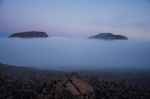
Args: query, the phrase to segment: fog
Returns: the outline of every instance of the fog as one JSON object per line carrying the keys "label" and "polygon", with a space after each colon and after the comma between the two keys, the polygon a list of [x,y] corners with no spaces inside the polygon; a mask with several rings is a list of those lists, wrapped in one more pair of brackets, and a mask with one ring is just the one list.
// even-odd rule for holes
{"label": "fog", "polygon": [[55,37],[52,37],[48,38],[40,38],[32,39],[10,38],[1,38],[0,41],[0,63],[1,63],[20,66],[26,66],[40,68],[44,69],[59,70],[92,70],[113,69],[127,69],[150,70],[150,41],[139,41],[125,40],[107,41],[103,40],[85,39],[75,39],[67,38]]}

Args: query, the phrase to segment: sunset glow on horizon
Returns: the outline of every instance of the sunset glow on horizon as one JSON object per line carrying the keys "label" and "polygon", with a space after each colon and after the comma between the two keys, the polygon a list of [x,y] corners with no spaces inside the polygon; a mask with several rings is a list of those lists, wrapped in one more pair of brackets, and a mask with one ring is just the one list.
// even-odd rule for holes
{"label": "sunset glow on horizon", "polygon": [[13,33],[19,32],[30,31],[42,31],[47,33],[50,37],[53,36],[65,37],[78,38],[86,38],[93,35],[103,32],[110,32],[116,34],[127,36],[129,39],[144,40],[150,40],[150,4],[149,0],[0,0],[0,37],[6,37]]}

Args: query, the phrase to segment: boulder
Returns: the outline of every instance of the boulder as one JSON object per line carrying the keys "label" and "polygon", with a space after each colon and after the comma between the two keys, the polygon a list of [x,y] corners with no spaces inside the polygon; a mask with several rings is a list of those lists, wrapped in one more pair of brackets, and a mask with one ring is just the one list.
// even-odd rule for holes
{"label": "boulder", "polygon": [[61,80],[56,82],[55,94],[54,98],[57,99],[61,98],[68,99],[95,99],[94,91],[93,87],[84,81],[75,77],[71,77],[69,78],[65,78]]}

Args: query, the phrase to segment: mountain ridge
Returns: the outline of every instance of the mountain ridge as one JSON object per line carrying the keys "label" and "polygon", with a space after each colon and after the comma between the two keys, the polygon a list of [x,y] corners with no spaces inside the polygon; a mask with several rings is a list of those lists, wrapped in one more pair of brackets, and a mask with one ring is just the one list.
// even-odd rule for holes
{"label": "mountain ridge", "polygon": [[15,33],[10,35],[9,38],[14,37],[27,38],[44,38],[49,36],[45,33],[47,32],[35,31],[29,31],[27,32],[21,32]]}
{"label": "mountain ridge", "polygon": [[115,35],[111,33],[99,33],[99,34],[92,36],[91,36],[87,38],[93,39],[97,39],[110,40],[128,40],[128,38],[122,35]]}

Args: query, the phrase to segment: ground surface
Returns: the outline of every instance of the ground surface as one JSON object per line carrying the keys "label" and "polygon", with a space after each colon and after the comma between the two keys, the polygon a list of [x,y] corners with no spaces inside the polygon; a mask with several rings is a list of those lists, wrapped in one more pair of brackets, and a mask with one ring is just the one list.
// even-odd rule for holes
{"label": "ground surface", "polygon": [[[85,97],[89,99],[93,99],[93,97],[89,95],[90,93],[86,91],[88,91],[92,92],[94,88],[94,95],[95,94],[94,98],[98,99],[150,99],[150,87],[146,84],[145,86],[144,84],[144,80],[142,83],[138,83],[137,84],[136,79],[134,83],[130,83],[129,79],[120,81],[115,79],[116,80],[109,79],[110,77],[99,74],[94,74],[87,72],[82,73],[80,72],[79,74],[75,72],[71,73],[67,73],[59,71],[46,70],[42,70],[34,68],[22,67],[12,66],[1,64],[0,65],[0,99],[36,99],[34,98],[41,99],[43,98],[48,99],[55,99],[53,98],[60,99],[70,99],[72,98],[71,94],[70,97],[66,97],[59,93],[66,91],[56,91],[56,88],[60,86],[62,90],[62,88],[70,88],[74,88],[78,89],[78,93],[79,92],[85,91],[86,95],[87,96],[83,95],[83,99],[85,98]],[[73,82],[67,79],[72,79],[71,76],[75,76],[74,82],[76,82],[74,86],[72,86]],[[77,95],[74,92],[76,91],[71,91],[71,93],[67,93],[67,95],[73,93],[75,94],[72,95]],[[82,90],[82,89],[86,89],[86,87],[84,87],[84,83],[87,87],[88,85],[87,90]],[[82,86],[83,88],[79,89],[81,84],[83,84]],[[79,87],[78,88],[75,86],[79,85]],[[93,88],[93,89],[90,86],[90,84]],[[113,78],[115,78],[115,77],[111,77]],[[148,74],[147,77],[149,76]]]}

